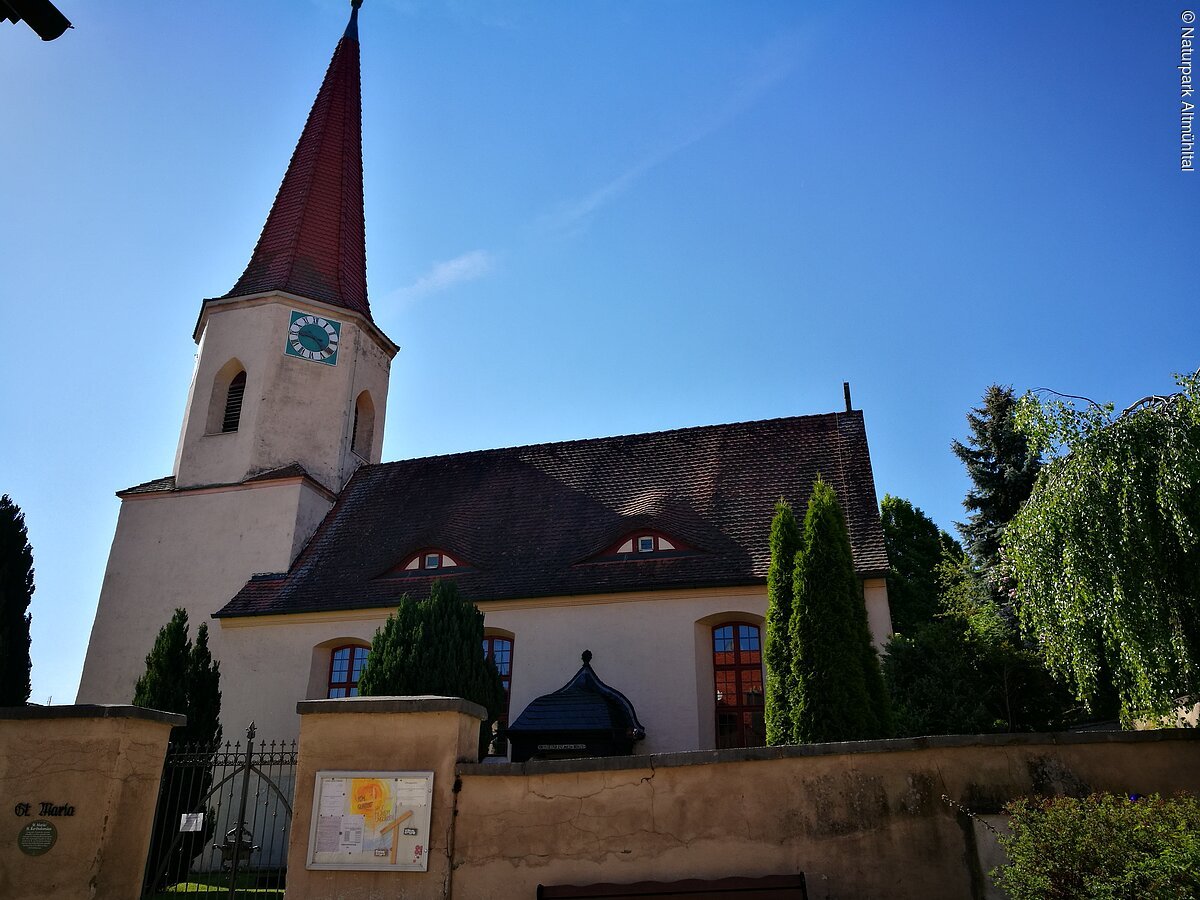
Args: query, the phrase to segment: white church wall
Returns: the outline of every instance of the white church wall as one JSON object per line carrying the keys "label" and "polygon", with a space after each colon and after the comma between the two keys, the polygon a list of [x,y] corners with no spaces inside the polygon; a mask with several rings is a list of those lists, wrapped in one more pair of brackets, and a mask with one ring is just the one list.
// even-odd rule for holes
{"label": "white church wall", "polygon": [[308,538],[331,503],[311,487],[298,479],[217,489],[127,496],[123,501],[88,647],[77,703],[129,703],[156,634],[179,606],[187,610],[193,638],[201,622],[208,622],[213,655],[222,661],[223,686],[228,697],[236,692],[228,689],[228,655],[220,628],[209,618],[257,572],[287,570],[295,549]]}
{"label": "white church wall", "polygon": [[599,678],[629,697],[648,736],[637,745],[636,752],[654,753],[715,747],[715,717],[711,626],[724,621],[762,622],[767,607],[764,587],[679,592],[645,592],[533,601],[498,601],[484,606],[485,626],[505,629],[514,633],[511,715],[515,718],[531,700],[562,687],[581,665],[580,655],[585,648],[593,652],[592,666]]}
{"label": "white church wall", "polygon": [[867,610],[869,627],[873,644],[878,651],[882,652],[886,643],[893,632],[891,619],[886,580],[882,578],[864,579],[863,586],[864,602]]}
{"label": "white church wall", "polygon": [[[648,735],[637,752],[668,752],[716,746],[712,640],[712,627],[729,621],[747,622],[762,627],[767,603],[763,585],[738,588],[645,592],[484,602],[485,630],[513,639],[511,717],[515,718],[533,699],[562,687],[579,669],[582,650],[591,649],[596,674],[631,700]],[[332,648],[357,642],[369,645],[390,609],[222,619],[219,624],[228,661],[223,663],[223,679],[254,687],[235,696],[227,691],[224,706],[226,723],[257,720],[262,734],[292,738],[299,730],[296,701],[326,697]],[[873,599],[886,607],[886,584],[870,585]],[[887,635],[876,633],[872,638],[881,646]]]}
{"label": "white church wall", "polygon": [[391,609],[296,615],[253,617],[216,620],[212,626],[221,632],[228,659],[222,665],[222,685],[241,685],[237,690],[225,690],[222,700],[222,718],[227,730],[237,723],[256,722],[259,734],[268,739],[292,739],[298,735],[299,725],[296,704],[299,700],[327,698],[331,649],[340,645],[359,643],[369,645]]}

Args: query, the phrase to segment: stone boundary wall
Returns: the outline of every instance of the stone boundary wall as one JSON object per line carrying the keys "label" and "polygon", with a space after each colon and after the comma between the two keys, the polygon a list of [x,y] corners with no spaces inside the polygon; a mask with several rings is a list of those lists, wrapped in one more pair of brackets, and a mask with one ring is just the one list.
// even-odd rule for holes
{"label": "stone boundary wall", "polygon": [[[69,706],[0,708],[0,894],[6,900],[58,898],[135,898],[140,891],[162,770],[171,727],[184,724],[186,717],[132,706]],[[54,843],[38,855],[30,855],[19,847],[20,840],[33,850],[29,832],[21,834],[32,823],[48,823],[33,826],[46,843],[52,834]]]}
{"label": "stone boundary wall", "polygon": [[[310,900],[373,900],[380,897],[533,900],[539,884],[548,886],[781,876],[804,872],[812,900],[863,898],[987,898],[997,896],[983,872],[997,860],[992,834],[944,801],[943,794],[991,820],[1006,800],[1031,793],[1080,795],[1096,790],[1145,794],[1200,790],[1200,730],[941,737],[513,764],[477,763],[477,738],[482,709],[458,698],[408,697],[303,701],[297,707],[302,723],[288,871],[288,896]],[[306,865],[315,779],[316,771],[434,771],[427,872],[308,870]]]}
{"label": "stone boundary wall", "polygon": [[1137,793],[1200,792],[1200,731],[1164,731],[960,736],[673,754],[580,761],[540,761],[517,765],[461,764],[454,840],[452,889],[455,897],[535,897],[536,886],[806,873],[810,898],[960,898],[994,896],[978,860],[994,849],[976,844],[985,832],[942,800],[943,794],[979,813],[994,813],[1010,798],[1032,793],[1081,795],[1094,791]]}

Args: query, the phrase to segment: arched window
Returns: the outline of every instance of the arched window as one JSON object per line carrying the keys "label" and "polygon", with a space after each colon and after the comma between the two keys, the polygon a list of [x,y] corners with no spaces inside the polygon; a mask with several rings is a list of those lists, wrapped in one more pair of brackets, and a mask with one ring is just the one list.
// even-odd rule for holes
{"label": "arched window", "polygon": [[333,649],[330,655],[330,670],[327,697],[332,698],[353,697],[358,695],[358,682],[369,652],[369,647],[360,645],[343,645]]}
{"label": "arched window", "polygon": [[[483,638],[483,650],[485,658],[493,661],[500,675],[504,693],[503,709],[497,719],[497,731],[502,733],[509,723],[509,707],[510,703],[513,650],[513,638],[490,633]],[[507,755],[507,741],[501,736],[497,736],[489,748],[489,755]]]}
{"label": "arched window", "polygon": [[717,624],[712,631],[716,724],[716,744],[718,748],[765,746],[765,729],[763,711],[764,695],[760,629],[757,625],[741,622]]}
{"label": "arched window", "polygon": [[351,448],[356,453],[364,459],[369,459],[371,454],[375,424],[375,415],[374,406],[368,391],[363,391],[358,397],[355,404]]}
{"label": "arched window", "polygon": [[205,434],[233,433],[239,430],[241,416],[247,381],[247,373],[245,367],[238,359],[234,358],[227,361],[213,376],[210,399],[205,427]]}
{"label": "arched window", "polygon": [[222,433],[236,432],[239,426],[246,384],[246,374],[244,370],[237,373],[232,379],[227,390],[221,430]]}

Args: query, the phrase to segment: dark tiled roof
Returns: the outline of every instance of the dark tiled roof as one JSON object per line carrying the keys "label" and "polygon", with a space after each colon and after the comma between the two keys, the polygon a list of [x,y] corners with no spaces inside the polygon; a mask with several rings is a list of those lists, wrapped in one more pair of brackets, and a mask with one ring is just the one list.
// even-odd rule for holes
{"label": "dark tiled roof", "polygon": [[175,479],[173,475],[159,478],[136,485],[117,492],[117,496],[121,496],[137,494],[163,492],[175,490]]}
{"label": "dark tiled roof", "polygon": [[[846,514],[859,575],[883,573],[887,565],[862,414],[856,411],[455,454],[360,467],[286,576],[252,580],[216,615],[238,616],[394,606],[403,595],[427,596],[431,578],[382,576],[424,547],[444,550],[464,565],[453,577],[469,598],[479,600],[762,583],[769,564],[768,531],[777,499],[784,496],[802,516],[818,472],[836,489]],[[650,527],[674,536],[696,552],[634,561],[587,561],[626,534]]]}
{"label": "dark tiled roof", "polygon": [[365,238],[361,141],[361,103],[359,47],[355,19],[339,42],[250,261],[242,276],[226,297],[282,291],[351,309],[370,317],[366,283]]}
{"label": "dark tiled roof", "polygon": [[[328,493],[326,489],[312,478],[300,464],[292,463],[284,466],[256,473],[235,484],[264,482],[299,477],[308,479]],[[169,492],[180,490],[176,485],[174,475],[158,478],[117,492],[117,496],[124,496],[150,493]],[[188,487],[181,490],[197,490],[218,487],[229,487],[231,484],[211,484]]]}

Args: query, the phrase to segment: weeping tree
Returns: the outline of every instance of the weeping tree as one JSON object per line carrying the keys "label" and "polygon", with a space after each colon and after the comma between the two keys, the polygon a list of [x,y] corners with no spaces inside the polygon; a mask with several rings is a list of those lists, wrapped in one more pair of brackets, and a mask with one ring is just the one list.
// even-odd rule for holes
{"label": "weeping tree", "polygon": [[482,613],[460,593],[453,581],[439,580],[434,582],[428,599],[416,601],[405,598],[376,634],[358,684],[360,696],[433,694],[460,697],[479,704],[487,710],[488,717],[480,729],[480,755],[484,755],[492,736],[492,727],[503,707],[504,694],[500,676],[493,662],[485,658],[482,647],[484,633]]}
{"label": "weeping tree", "polygon": [[790,743],[792,734],[790,701],[793,691],[792,668],[793,664],[789,633],[792,615],[795,557],[801,545],[801,535],[791,506],[781,498],[777,504],[770,535],[770,564],[767,577],[768,603],[765,626],[764,655],[766,674],[764,718],[767,744],[771,746]]}
{"label": "weeping tree", "polygon": [[[191,752],[207,754],[215,752],[221,740],[220,709],[221,700],[219,663],[213,660],[209,649],[207,623],[201,623],[194,643],[189,639],[187,612],[177,608],[172,617],[160,630],[146,659],[146,670],[136,683],[133,705],[187,715],[187,724],[172,729],[171,740],[174,747]],[[192,767],[168,768],[161,785],[149,858],[151,869],[148,876],[158,888],[185,878],[195,857],[203,852],[215,829],[215,813],[208,807],[207,796],[212,785],[211,769]],[[181,814],[205,812],[205,826],[202,831],[182,833],[178,830]]]}
{"label": "weeping tree", "polygon": [[887,735],[891,727],[891,714],[877,656],[872,646],[861,587],[855,571],[847,526],[833,488],[819,478],[814,485],[805,516],[801,549],[796,553],[793,574],[793,608],[789,631],[792,659],[792,696],[790,704],[793,741],[798,743],[868,739]]}
{"label": "weeping tree", "polygon": [[1018,409],[1018,421],[1035,445],[1054,454],[1038,478],[1033,493],[1009,526],[1003,538],[1004,553],[1013,579],[1022,628],[1034,638],[1052,673],[1072,686],[1078,697],[1091,702],[1103,688],[1106,672],[1112,679],[1126,724],[1141,716],[1169,714],[1182,701],[1200,696],[1200,374],[1177,376],[1178,393],[1146,397],[1116,415],[1113,405],[1062,395],[1047,401],[1026,394]]}

